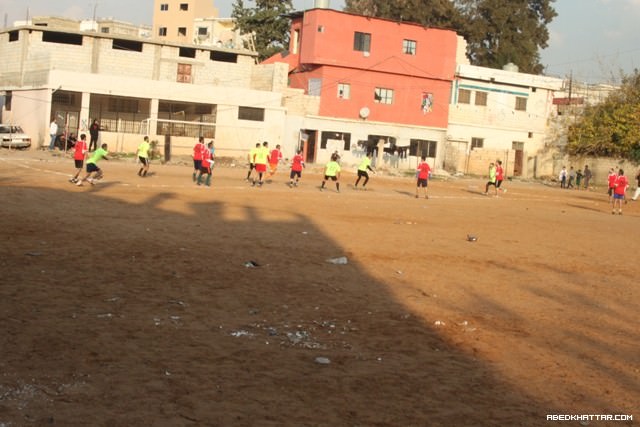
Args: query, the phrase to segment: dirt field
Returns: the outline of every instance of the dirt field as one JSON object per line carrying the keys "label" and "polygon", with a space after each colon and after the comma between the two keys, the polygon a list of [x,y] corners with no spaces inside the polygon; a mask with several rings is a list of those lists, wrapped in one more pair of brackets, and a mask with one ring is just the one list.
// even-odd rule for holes
{"label": "dirt field", "polygon": [[[300,188],[288,189],[283,169],[272,183],[256,189],[244,182],[245,166],[216,168],[212,188],[193,186],[189,165],[152,165],[153,176],[139,179],[133,160],[101,162],[106,178],[96,186],[77,187],[66,182],[73,169],[72,160],[44,152],[0,152],[1,231],[0,342],[0,426],[509,426],[582,425],[577,422],[547,422],[547,414],[632,414],[635,421],[584,421],[583,426],[635,426],[640,415],[639,239],[640,202],[625,204],[623,216],[612,216],[604,190],[572,191],[526,182],[507,182],[508,192],[499,198],[482,196],[483,179],[432,180],[429,200],[414,199],[414,179],[374,175],[368,191],[353,191],[354,170],[343,172],[342,193],[317,191],[321,180],[319,169],[305,171]],[[347,256],[347,265],[334,265],[326,259]]]}

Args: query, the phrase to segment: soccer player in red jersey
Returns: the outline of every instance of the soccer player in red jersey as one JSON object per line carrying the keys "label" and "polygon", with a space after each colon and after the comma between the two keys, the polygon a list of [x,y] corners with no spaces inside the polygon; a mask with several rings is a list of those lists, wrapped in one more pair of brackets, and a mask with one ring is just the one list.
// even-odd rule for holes
{"label": "soccer player in red jersey", "polygon": [[625,194],[629,183],[624,173],[623,169],[620,169],[617,176],[614,186],[612,206],[612,214],[615,214],[615,207],[618,203],[618,214],[622,216],[622,203],[625,198]]}
{"label": "soccer player in red jersey", "polygon": [[204,143],[204,137],[200,136],[198,141],[195,145],[193,149],[193,153],[194,171],[192,177],[193,181],[196,182],[196,175],[200,172],[203,158],[207,149]]}
{"label": "soccer player in red jersey", "polygon": [[507,191],[506,189],[501,189],[501,185],[504,179],[504,170],[502,166],[502,161],[497,159],[496,164],[496,180],[495,184],[496,192],[496,197],[498,191],[503,191],[503,193]]}
{"label": "soccer player in red jersey", "polygon": [[428,199],[427,190],[428,185],[428,181],[431,169],[429,165],[426,161],[426,157],[422,155],[421,161],[417,168],[417,176],[416,193],[415,197],[419,199],[419,190],[421,186],[424,190],[424,195],[425,199]]}
{"label": "soccer player in red jersey", "polygon": [[609,200],[610,204],[613,200],[613,197],[615,186],[616,181],[618,176],[615,172],[614,168],[610,168],[607,180],[608,180],[608,192]]}
{"label": "soccer player in red jersey", "polygon": [[296,155],[292,158],[292,162],[290,174],[290,180],[289,187],[293,188],[295,186],[297,187],[299,179],[301,178],[301,174],[302,170],[305,166],[305,164],[302,155],[302,150],[297,150]]}
{"label": "soccer player in red jersey", "polygon": [[74,149],[74,161],[76,169],[76,174],[68,181],[72,183],[77,183],[79,175],[83,169],[84,163],[86,156],[87,151],[86,134],[81,134],[79,139],[76,143]]}
{"label": "soccer player in red jersey", "polygon": [[280,149],[280,145],[278,144],[275,149],[271,150],[269,157],[269,174],[268,178],[272,178],[271,177],[276,174],[277,168],[283,157],[282,153]]}
{"label": "soccer player in red jersey", "polygon": [[204,182],[206,186],[211,186],[212,170],[214,162],[214,156],[210,149],[213,148],[213,142],[209,142],[205,151],[202,159],[199,173],[196,180],[198,186],[202,184],[202,176],[207,175]]}

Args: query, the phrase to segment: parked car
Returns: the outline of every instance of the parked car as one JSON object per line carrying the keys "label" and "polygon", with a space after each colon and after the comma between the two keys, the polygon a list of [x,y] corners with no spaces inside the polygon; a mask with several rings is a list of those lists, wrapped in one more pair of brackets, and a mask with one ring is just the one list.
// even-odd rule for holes
{"label": "parked car", "polygon": [[4,124],[0,124],[0,146],[7,148],[14,148],[23,149],[27,148],[31,146],[31,139],[29,135],[25,134],[21,127],[17,125]]}

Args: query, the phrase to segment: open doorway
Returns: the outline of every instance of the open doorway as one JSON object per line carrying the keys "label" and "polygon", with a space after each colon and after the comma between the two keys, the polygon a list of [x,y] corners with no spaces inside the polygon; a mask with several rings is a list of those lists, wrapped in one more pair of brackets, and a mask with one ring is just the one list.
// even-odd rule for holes
{"label": "open doorway", "polygon": [[299,148],[303,149],[303,158],[305,159],[305,163],[315,163],[316,158],[317,146],[317,130],[300,129],[300,135]]}
{"label": "open doorway", "polygon": [[514,170],[513,175],[516,176],[522,176],[523,167],[524,151],[524,142],[512,141],[512,148],[515,152],[514,166]]}

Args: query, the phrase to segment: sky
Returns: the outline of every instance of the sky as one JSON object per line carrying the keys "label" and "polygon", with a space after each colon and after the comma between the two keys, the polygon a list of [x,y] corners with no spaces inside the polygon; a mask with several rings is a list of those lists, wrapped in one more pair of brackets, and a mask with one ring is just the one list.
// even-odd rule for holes
{"label": "sky", "polygon": [[[590,83],[619,83],[621,73],[630,74],[636,68],[640,69],[640,32],[637,28],[640,21],[640,0],[554,0],[553,5],[558,15],[548,27],[550,34],[548,47],[540,52],[546,75],[563,78],[571,77],[578,81]],[[94,15],[98,18],[112,18],[133,23],[151,25],[154,0],[0,0],[0,23],[11,25],[17,20],[25,20],[27,16],[50,15],[90,20]],[[230,16],[234,0],[214,0],[214,5],[220,9],[220,17]],[[315,0],[293,0],[296,10],[312,8]],[[344,7],[344,0],[329,0],[332,8],[340,10]],[[246,4],[253,5],[251,1],[245,0]]]}

